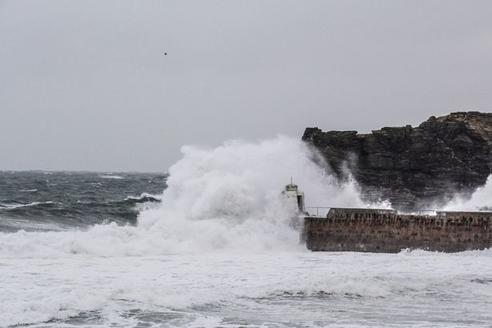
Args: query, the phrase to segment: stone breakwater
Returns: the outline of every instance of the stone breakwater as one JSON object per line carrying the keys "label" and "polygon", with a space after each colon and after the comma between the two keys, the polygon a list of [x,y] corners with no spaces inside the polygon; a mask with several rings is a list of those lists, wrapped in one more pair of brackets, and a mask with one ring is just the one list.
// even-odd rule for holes
{"label": "stone breakwater", "polygon": [[405,249],[420,249],[433,251],[454,252],[477,249],[483,249],[492,247],[492,212],[436,212],[436,215],[420,215],[400,214],[392,210],[331,208],[326,217],[306,217],[304,221],[303,234],[307,248],[313,251],[347,251],[395,253]]}

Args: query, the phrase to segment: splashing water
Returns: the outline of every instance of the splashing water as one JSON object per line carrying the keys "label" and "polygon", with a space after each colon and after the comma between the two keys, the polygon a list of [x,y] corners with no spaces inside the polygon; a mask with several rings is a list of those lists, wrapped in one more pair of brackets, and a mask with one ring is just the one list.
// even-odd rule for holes
{"label": "splashing water", "polygon": [[352,181],[341,184],[311,159],[316,155],[302,142],[284,135],[276,138],[257,142],[229,141],[218,147],[210,149],[186,146],[182,148],[183,158],[170,168],[168,186],[162,197],[162,203],[159,207],[142,211],[139,216],[137,226],[97,225],[87,231],[45,232],[24,232],[0,235],[0,256],[57,256],[74,254],[115,255],[140,255],[221,250],[254,251],[303,249],[299,245],[299,232],[288,226],[291,214],[281,201],[280,192],[293,175],[294,180],[307,195],[307,204],[319,206],[343,206],[347,207],[368,206],[361,201],[356,184]]}
{"label": "splashing water", "polygon": [[488,211],[492,211],[492,177],[489,176],[485,185],[477,189],[471,196],[467,197],[459,194],[455,196],[453,200],[452,200],[441,209],[447,211],[481,211],[485,210]]}

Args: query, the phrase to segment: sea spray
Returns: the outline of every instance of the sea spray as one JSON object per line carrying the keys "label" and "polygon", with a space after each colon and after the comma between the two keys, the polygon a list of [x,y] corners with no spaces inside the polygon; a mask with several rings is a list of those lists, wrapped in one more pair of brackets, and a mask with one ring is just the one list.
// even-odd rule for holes
{"label": "sea spray", "polygon": [[458,194],[449,202],[440,209],[446,211],[492,211],[492,177],[489,176],[485,185],[476,189],[473,194],[469,195]]}
{"label": "sea spray", "polygon": [[293,138],[279,136],[272,139],[255,142],[229,141],[215,148],[203,148],[188,146],[182,148],[183,157],[169,169],[170,176],[167,182],[168,187],[162,196],[162,203],[155,207],[140,212],[137,226],[97,225],[86,231],[46,232],[24,232],[0,235],[0,256],[14,257],[23,256],[64,256],[74,254],[90,254],[107,256],[120,255],[141,255],[212,251],[216,250],[231,251],[299,250],[299,233],[289,225],[291,214],[282,203],[280,192],[292,177],[305,193],[307,205],[356,207],[368,205],[361,201],[356,184],[352,181],[339,182],[311,159],[315,154],[303,143]]}

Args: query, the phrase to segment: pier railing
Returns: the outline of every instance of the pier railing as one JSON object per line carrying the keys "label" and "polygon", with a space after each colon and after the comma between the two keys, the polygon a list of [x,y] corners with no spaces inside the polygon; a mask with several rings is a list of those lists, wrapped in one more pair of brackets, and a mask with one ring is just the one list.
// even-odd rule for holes
{"label": "pier railing", "polygon": [[[316,207],[305,207],[305,208],[310,215],[313,215],[320,216],[320,212],[322,213],[321,216],[325,216],[332,207],[327,207],[320,206]],[[312,212],[309,210],[315,210],[316,212],[316,214],[314,214],[314,211]]]}
{"label": "pier railing", "polygon": [[[335,207],[327,206],[309,206],[305,207],[310,216],[325,217],[330,209]],[[407,212],[400,212],[400,214],[422,215],[432,215],[430,216],[436,215],[437,211],[440,211],[436,209],[420,209],[422,210],[418,210],[406,213]]]}

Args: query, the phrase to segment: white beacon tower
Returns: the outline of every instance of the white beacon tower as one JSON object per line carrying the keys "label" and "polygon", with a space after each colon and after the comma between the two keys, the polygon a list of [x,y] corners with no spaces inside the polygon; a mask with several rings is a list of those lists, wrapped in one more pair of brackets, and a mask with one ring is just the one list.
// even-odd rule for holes
{"label": "white beacon tower", "polygon": [[284,196],[288,203],[292,204],[297,208],[298,214],[305,214],[305,212],[304,193],[298,190],[298,186],[292,183],[292,177],[291,179],[291,183],[285,186],[285,190],[281,192],[283,196]]}

